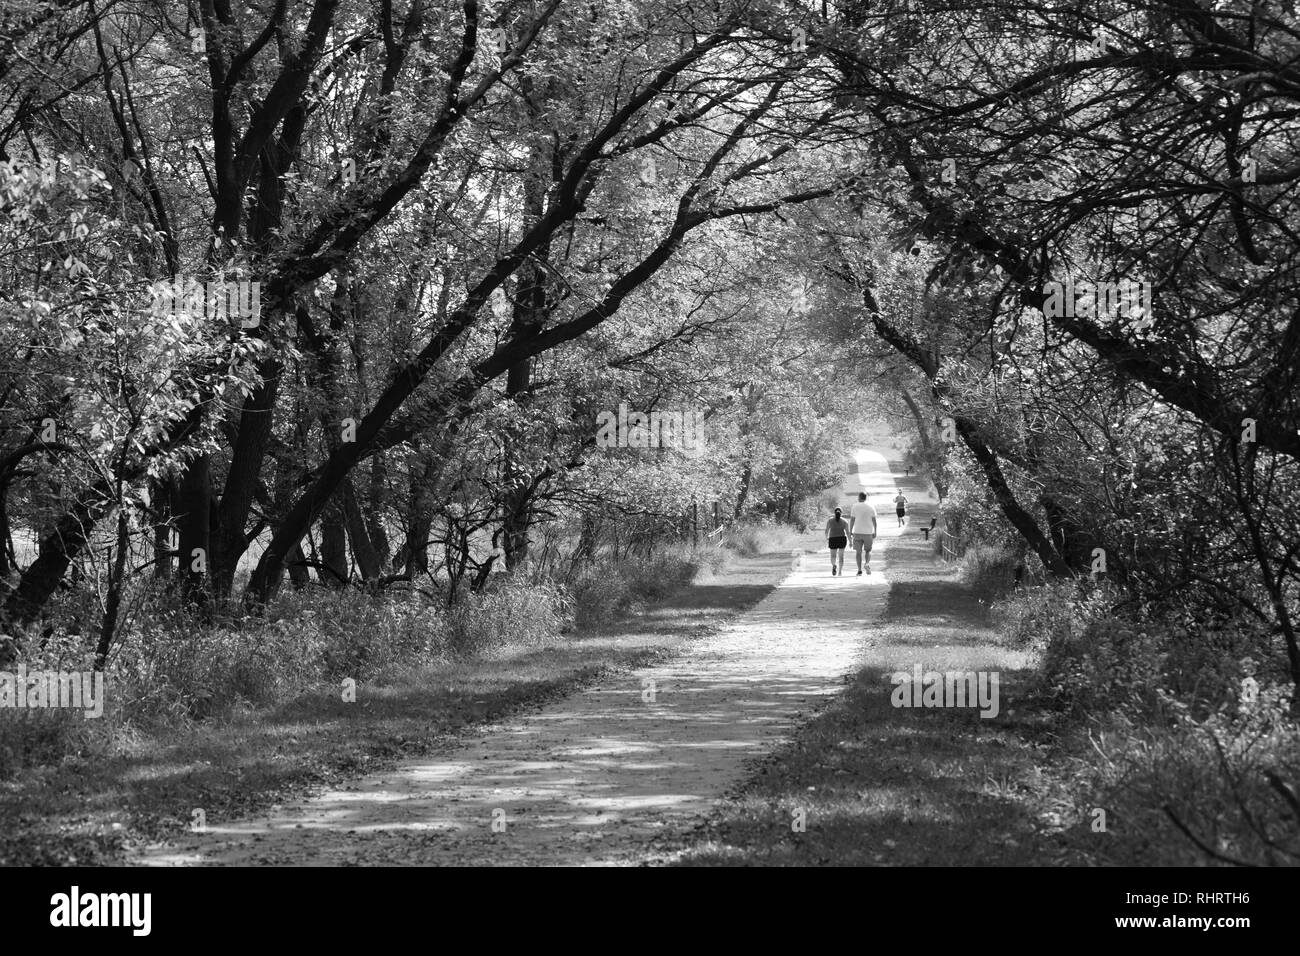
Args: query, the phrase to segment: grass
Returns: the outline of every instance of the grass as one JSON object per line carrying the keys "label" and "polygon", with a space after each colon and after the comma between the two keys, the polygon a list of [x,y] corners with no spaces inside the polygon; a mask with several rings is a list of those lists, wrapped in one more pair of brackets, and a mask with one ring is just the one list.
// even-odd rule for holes
{"label": "grass", "polygon": [[747,557],[778,551],[789,551],[800,535],[792,526],[774,522],[755,522],[733,526],[725,532],[726,545],[738,554]]}
{"label": "grass", "polygon": [[1021,565],[1021,560],[1017,555],[1005,548],[977,544],[967,548],[960,561],[962,581],[972,593],[987,606],[1013,590],[1016,584],[1017,567]]}
{"label": "grass", "polygon": [[761,600],[790,569],[787,553],[746,559],[678,587],[603,630],[581,633],[549,647],[514,647],[487,651],[478,656],[396,673],[389,667],[385,684],[359,682],[356,703],[344,703],[338,686],[320,685],[273,706],[251,706],[163,733],[116,740],[110,752],[87,749],[50,764],[28,768],[0,785],[0,865],[91,865],[120,863],[134,846],[161,840],[189,825],[193,810],[202,808],[208,825],[260,811],[361,774],[388,769],[405,759],[432,753],[450,744],[464,728],[532,710],[613,674],[665,660],[688,642],[712,631]]}

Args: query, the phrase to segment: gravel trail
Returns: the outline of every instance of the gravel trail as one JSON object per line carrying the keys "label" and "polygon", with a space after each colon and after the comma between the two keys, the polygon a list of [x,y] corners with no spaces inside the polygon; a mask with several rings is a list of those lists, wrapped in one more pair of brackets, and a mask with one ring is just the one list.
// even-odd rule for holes
{"label": "gravel trail", "polygon": [[881,514],[875,573],[856,578],[851,551],[846,558],[847,577],[832,577],[822,536],[813,534],[800,541],[807,553],[792,557],[792,572],[769,596],[717,633],[702,639],[669,664],[644,669],[561,700],[535,713],[475,730],[460,747],[435,758],[423,757],[283,808],[271,816],[208,826],[169,845],[150,848],[132,862],[147,865],[579,865],[630,863],[664,827],[682,831],[695,825],[725,791],[742,780],[749,762],[770,750],[812,710],[838,691],[863,658],[865,626],[882,612],[889,585],[879,570],[881,553],[898,534],[890,504],[896,483],[883,456],[863,450],[841,486],[846,502],[864,487]]}

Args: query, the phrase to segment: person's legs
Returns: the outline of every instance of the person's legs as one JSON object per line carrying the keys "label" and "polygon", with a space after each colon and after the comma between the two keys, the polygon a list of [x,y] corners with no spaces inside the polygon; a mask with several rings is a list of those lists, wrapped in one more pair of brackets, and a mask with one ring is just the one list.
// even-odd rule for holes
{"label": "person's legs", "polygon": [[842,574],[845,551],[844,547],[836,550],[833,556],[833,564],[837,564],[837,573]]}
{"label": "person's legs", "polygon": [[865,536],[861,535],[855,534],[853,540],[858,573],[859,575],[863,573],[863,549],[865,541]]}
{"label": "person's legs", "polygon": [[864,543],[865,561],[865,567],[866,573],[870,574],[870,555],[874,540],[874,536],[870,535],[866,535]]}

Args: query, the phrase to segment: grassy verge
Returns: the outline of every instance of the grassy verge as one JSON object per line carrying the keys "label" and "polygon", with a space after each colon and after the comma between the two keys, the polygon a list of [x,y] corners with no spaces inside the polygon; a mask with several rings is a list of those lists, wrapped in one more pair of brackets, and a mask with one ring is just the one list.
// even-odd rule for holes
{"label": "grassy verge", "polygon": [[252,707],[151,735],[116,741],[111,751],[71,753],[52,763],[26,768],[0,785],[0,865],[111,864],[121,862],[133,846],[159,841],[189,825],[193,809],[202,808],[208,824],[254,813],[364,773],[389,769],[403,759],[429,754],[446,746],[465,728],[532,710],[614,673],[659,662],[756,603],[789,571],[788,553],[733,561],[732,565],[672,591],[601,630],[582,632],[551,646],[498,649],[470,658],[393,673],[382,683],[359,683],[356,703],[344,703],[337,685],[320,685],[273,706]]}

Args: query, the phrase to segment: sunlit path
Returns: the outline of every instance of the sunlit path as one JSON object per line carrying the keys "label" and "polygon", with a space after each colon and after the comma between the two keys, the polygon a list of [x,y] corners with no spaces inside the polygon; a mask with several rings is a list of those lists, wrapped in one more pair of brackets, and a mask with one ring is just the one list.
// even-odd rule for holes
{"label": "sunlit path", "polygon": [[[591,689],[522,719],[482,729],[461,749],[436,760],[417,760],[287,808],[272,817],[210,828],[175,847],[154,849],[141,862],[157,865],[194,863],[349,864],[579,864],[628,862],[665,828],[687,828],[699,820],[723,792],[743,779],[748,761],[767,752],[818,704],[840,691],[862,657],[864,625],[881,614],[889,586],[883,575],[831,577],[823,536],[815,534],[792,557],[792,573],[768,597],[721,632],[700,641],[677,660]],[[881,512],[882,549],[896,536],[891,505],[898,479],[881,455],[861,450],[841,487],[848,499],[864,488]]]}

